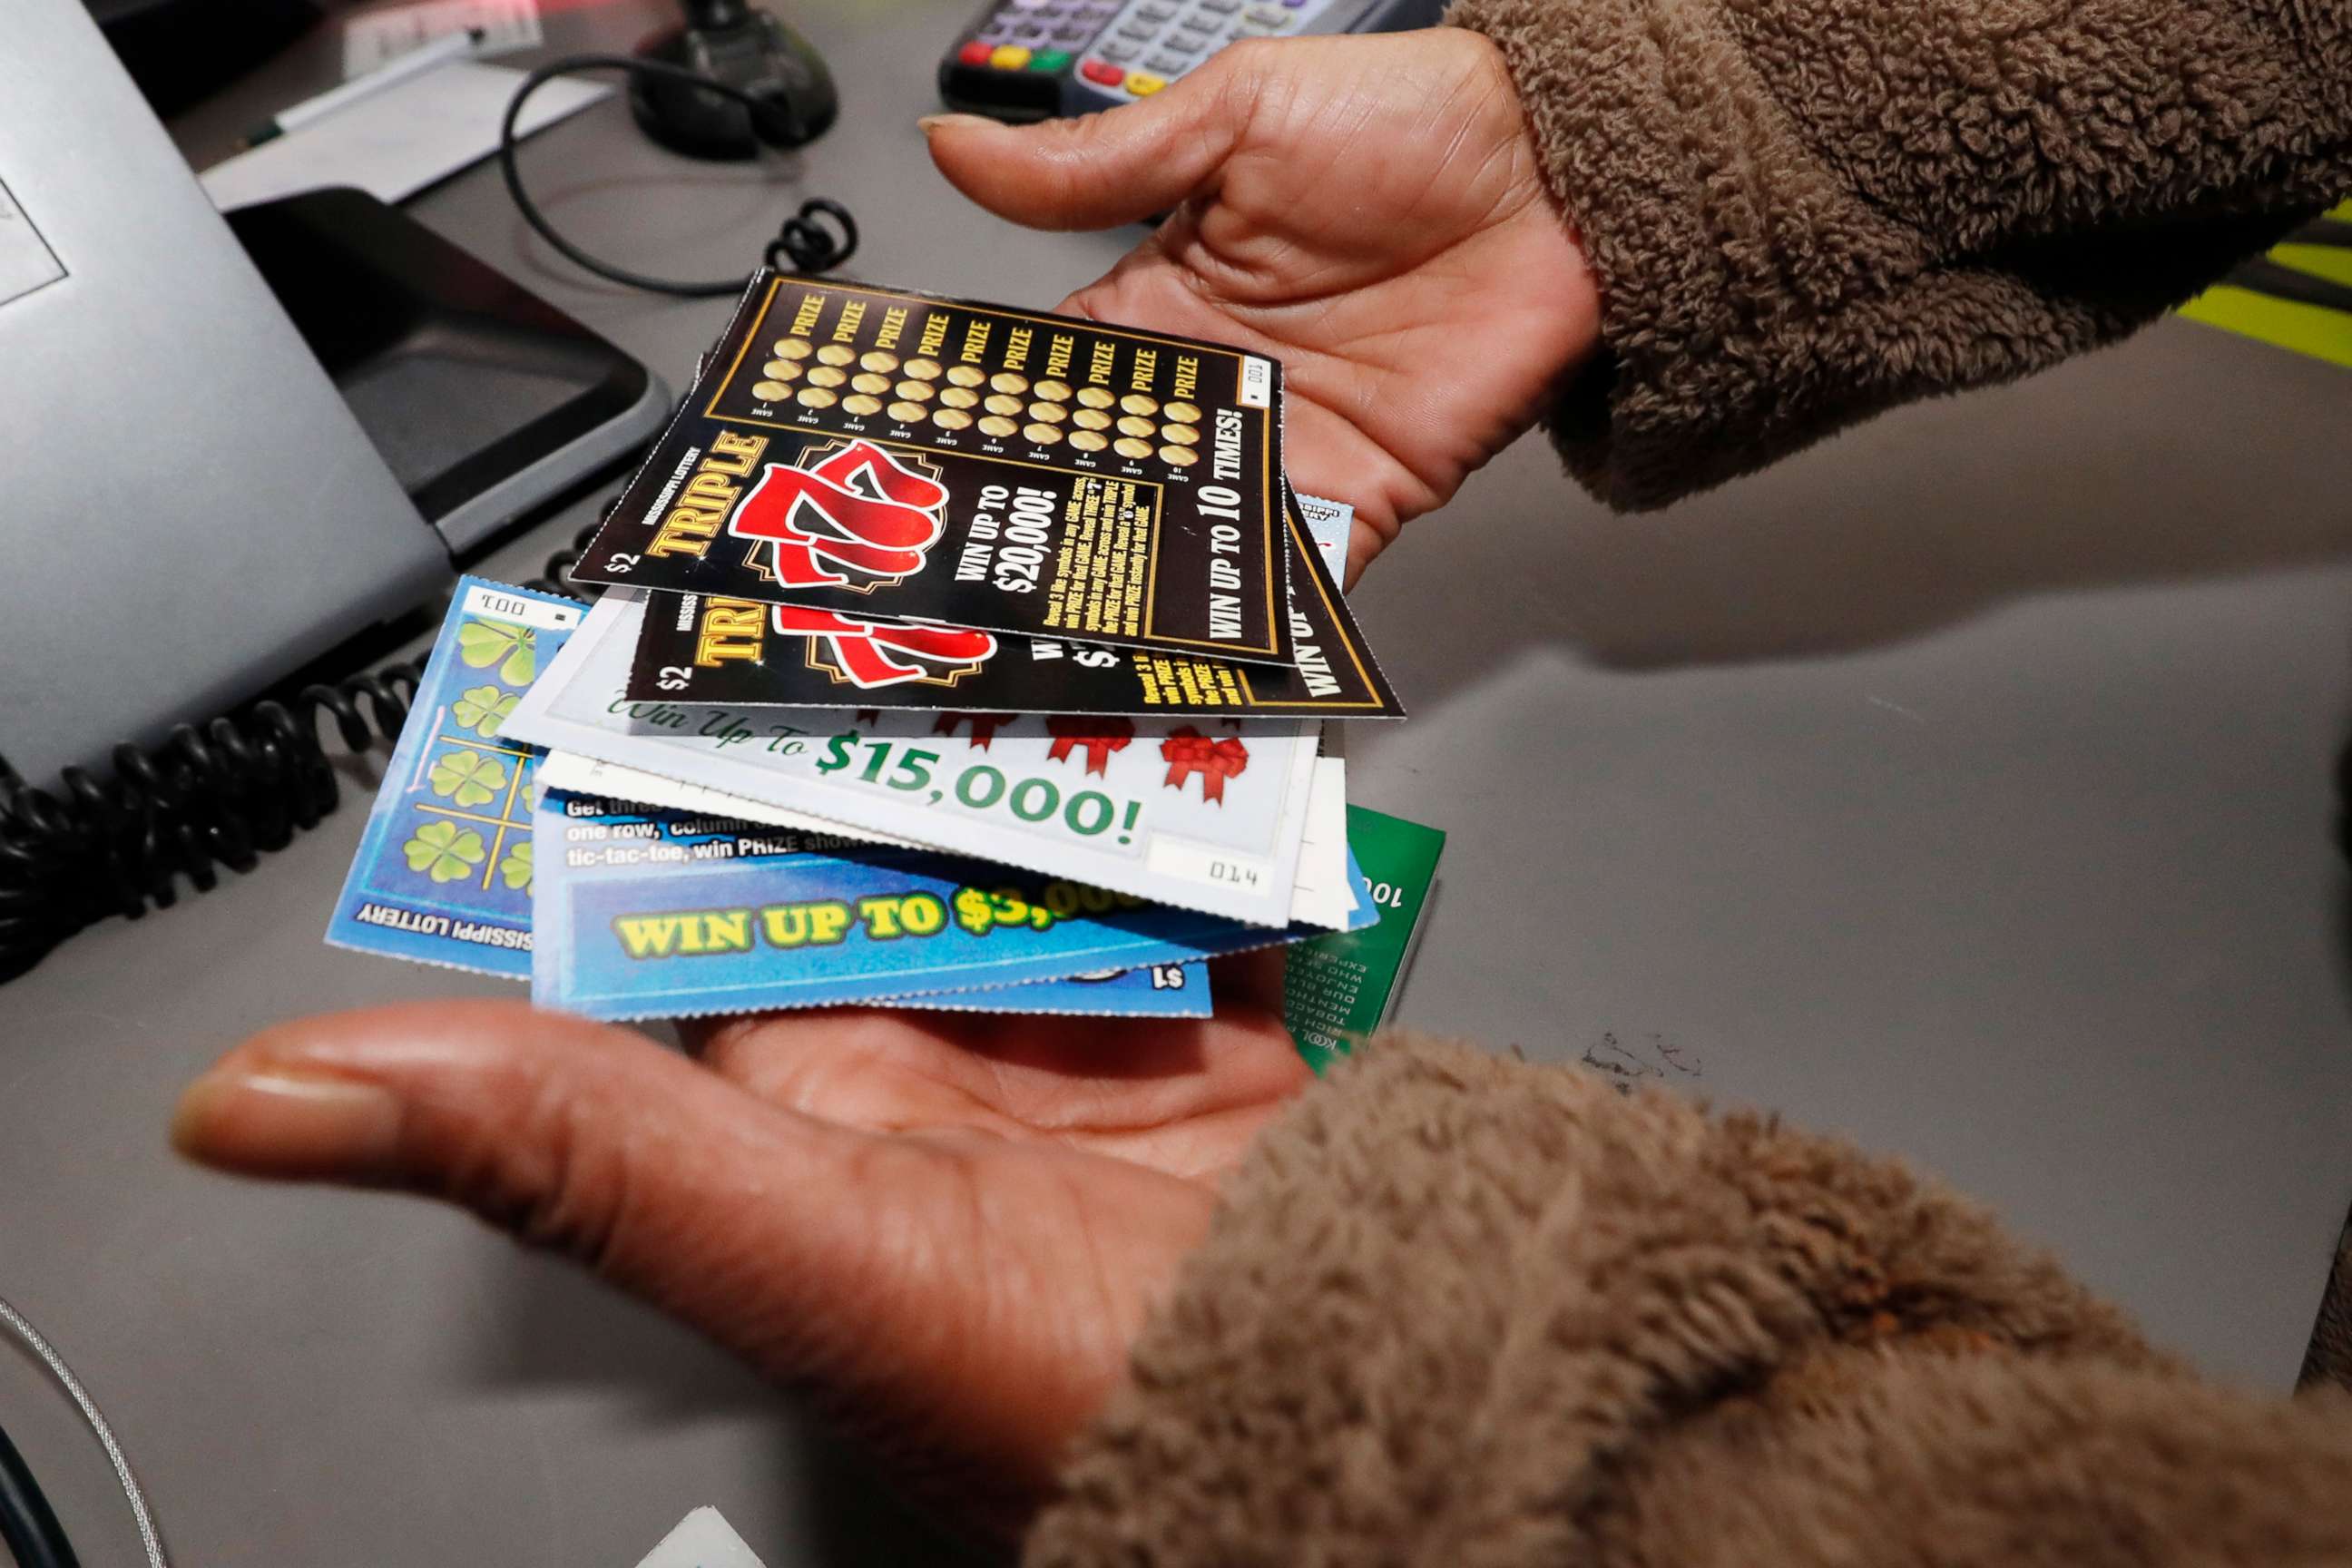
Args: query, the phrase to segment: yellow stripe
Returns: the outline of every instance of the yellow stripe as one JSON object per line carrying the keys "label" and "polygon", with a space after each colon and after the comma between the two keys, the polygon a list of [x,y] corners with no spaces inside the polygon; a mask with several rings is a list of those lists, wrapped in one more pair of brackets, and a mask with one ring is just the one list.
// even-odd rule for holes
{"label": "yellow stripe", "polygon": [[2180,309],[2183,317],[2352,369],[2352,314],[2276,299],[2229,285],[2218,285]]}
{"label": "yellow stripe", "polygon": [[2281,266],[2342,286],[2352,288],[2352,247],[2290,243],[2280,245],[2268,254],[2268,259]]}

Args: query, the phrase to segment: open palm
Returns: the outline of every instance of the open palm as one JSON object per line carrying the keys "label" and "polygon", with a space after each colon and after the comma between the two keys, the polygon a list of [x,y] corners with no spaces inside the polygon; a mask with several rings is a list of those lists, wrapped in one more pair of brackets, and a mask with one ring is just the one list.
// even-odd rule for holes
{"label": "open palm", "polygon": [[1438,29],[1372,37],[1313,38],[1234,46],[1165,92],[1104,114],[1015,129],[961,115],[927,121],[933,157],[952,183],[991,211],[1034,226],[1092,229],[1171,214],[1151,237],[1062,307],[1072,313],[1242,345],[1280,359],[1286,367],[1287,467],[1301,489],[1351,502],[1358,510],[1350,567],[1358,571],[1409,519],[1444,503],[1471,471],[1530,426],[1559,376],[1587,355],[1597,340],[1598,296],[1576,244],[1547,193],[1519,101],[1497,49],[1475,33]]}
{"label": "open palm", "polygon": [[446,1002],[369,1010],[280,1025],[240,1047],[188,1092],[176,1130],[183,1149],[207,1163],[252,1174],[405,1188],[457,1202],[524,1237],[565,1252],[715,1337],[773,1376],[802,1384],[905,1476],[976,1521],[1012,1531],[1047,1492],[1061,1448],[1123,1377],[1128,1348],[1152,1301],[1207,1229],[1220,1176],[1307,1076],[1278,1019],[1279,954],[1220,965],[1215,1021],[1150,1023],[853,1009],[754,1016],[693,1030],[698,1065],[629,1032],[507,1003]]}

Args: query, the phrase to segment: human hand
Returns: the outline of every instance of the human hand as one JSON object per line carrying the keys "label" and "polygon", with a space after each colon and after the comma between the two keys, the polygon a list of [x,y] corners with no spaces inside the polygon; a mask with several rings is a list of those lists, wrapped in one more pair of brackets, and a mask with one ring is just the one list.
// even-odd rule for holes
{"label": "human hand", "polygon": [[771,1375],[811,1387],[824,1407],[914,1484],[982,1528],[1013,1531],[1048,1493],[1062,1448],[1124,1377],[1129,1345],[1183,1256],[1206,1234],[1219,1177],[1308,1076],[1279,1019],[1279,952],[1219,965],[1216,1020],[1108,1024],[1097,1019],[839,1009],[732,1019],[691,1031],[699,1066],[627,1031],[505,1002],[424,1003],[304,1019],[268,1029],[233,1051],[183,1098],[173,1137],[194,1159],[244,1174],[403,1189],[453,1201],[531,1242],[561,1251],[712,1336]]}
{"label": "human hand", "polygon": [[1064,312],[1236,344],[1280,359],[1286,367],[1287,467],[1300,489],[1355,505],[1349,580],[1413,517],[1443,504],[1469,474],[1531,426],[1558,379],[1598,342],[1598,287],[1545,185],[1517,92],[1498,50],[1480,34],[1442,28],[1408,34],[1243,43],[1224,49],[1166,90],[1108,112],[1013,129],[964,114],[925,120],[933,158],[949,180],[984,208],[1033,227],[1100,229],[1170,212],[1167,221],[1107,275],[1062,303]]}

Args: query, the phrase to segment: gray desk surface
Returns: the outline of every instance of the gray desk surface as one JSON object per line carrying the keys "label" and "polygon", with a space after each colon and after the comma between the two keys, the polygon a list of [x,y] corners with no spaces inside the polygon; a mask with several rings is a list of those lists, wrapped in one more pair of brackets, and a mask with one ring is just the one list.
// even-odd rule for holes
{"label": "gray desk surface", "polygon": [[[1525,443],[1410,534],[1359,592],[1361,616],[1418,718],[1349,737],[1355,798],[1451,830],[1443,890],[1404,1017],[1558,1060],[1591,1056],[1914,1154],[1975,1192],[2212,1370],[2276,1388],[2292,1377],[2352,1182],[2345,876],[2331,845],[2334,765],[2352,713],[2352,461],[2340,372],[2177,323],[2024,386],[1906,412],[1701,503],[1640,521],[1601,514]],[[113,1411],[184,1563],[622,1565],[696,1502],[718,1501],[775,1568],[916,1557],[901,1512],[770,1392],[679,1331],[450,1214],[396,1199],[246,1187],[180,1167],[162,1139],[174,1091],[246,1030],[296,1012],[494,985],[328,951],[318,935],[362,817],[365,788],[322,830],[194,906],[85,934],[0,996],[0,1286],[56,1336]],[[929,169],[914,123],[960,4],[835,0],[798,8],[844,85],[842,122],[803,158],[762,170],[685,165],[648,149],[611,102],[534,142],[529,158],[552,212],[596,248],[688,274],[740,268],[785,205],[814,193],[847,199],[866,227],[865,276],[959,294],[1043,304],[1097,272],[1130,237],[1018,234],[967,210]],[[419,216],[681,380],[725,308],[636,297],[580,279],[532,242],[486,168],[419,200]],[[50,1474],[94,1563],[131,1560],[100,1463],[25,1364],[0,1354],[0,1410]],[[200,156],[261,110],[317,84],[317,53],[284,61],[182,131]],[[625,41],[663,8],[639,1],[555,19],[556,46]],[[578,522],[574,512],[491,562],[524,574]]]}

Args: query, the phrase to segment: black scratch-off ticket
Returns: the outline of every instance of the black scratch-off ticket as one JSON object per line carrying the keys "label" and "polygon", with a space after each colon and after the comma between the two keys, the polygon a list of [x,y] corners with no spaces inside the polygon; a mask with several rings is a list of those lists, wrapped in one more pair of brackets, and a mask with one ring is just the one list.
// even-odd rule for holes
{"label": "black scratch-off ticket", "polygon": [[1401,718],[1405,716],[1317,551],[1294,502],[1286,524],[1290,557],[1290,629],[1297,664],[1282,668],[1040,639],[1005,638],[981,630],[881,622],[824,611],[714,596],[652,596],[625,693],[634,701],[1119,716],[1180,714],[1245,718]]}
{"label": "black scratch-off ticket", "polygon": [[1229,348],[1064,318],[762,272],[754,281],[688,400],[572,574],[587,581],[1017,635],[1289,665],[1278,366]]}

